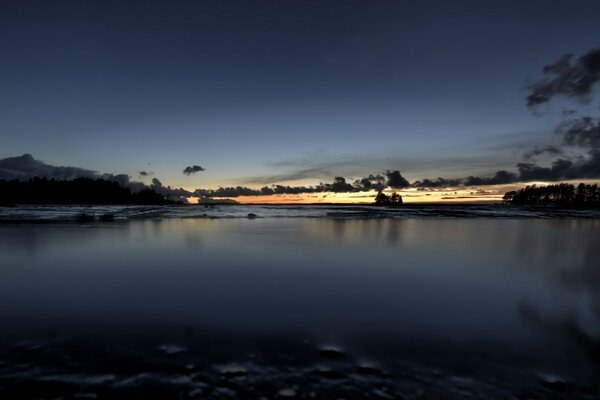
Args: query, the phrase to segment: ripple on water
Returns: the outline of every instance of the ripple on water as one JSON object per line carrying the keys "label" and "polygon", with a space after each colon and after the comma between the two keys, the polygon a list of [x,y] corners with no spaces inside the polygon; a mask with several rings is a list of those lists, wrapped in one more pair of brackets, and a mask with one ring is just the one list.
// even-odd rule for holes
{"label": "ripple on water", "polygon": [[187,351],[185,347],[174,344],[165,344],[158,347],[158,350],[168,355],[173,355],[183,353]]}
{"label": "ripple on water", "polygon": [[286,388],[278,391],[277,395],[278,397],[291,398],[296,396],[296,391],[292,388]]}
{"label": "ripple on water", "polygon": [[324,345],[326,346],[321,346],[318,350],[319,355],[325,358],[334,359],[343,359],[345,356],[344,352],[339,347],[331,345]]}

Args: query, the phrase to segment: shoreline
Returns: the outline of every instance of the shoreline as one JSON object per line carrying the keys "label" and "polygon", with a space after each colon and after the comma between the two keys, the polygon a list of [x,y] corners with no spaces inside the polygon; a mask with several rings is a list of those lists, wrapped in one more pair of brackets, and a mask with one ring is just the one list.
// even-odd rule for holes
{"label": "shoreline", "polygon": [[0,224],[51,223],[111,223],[120,221],[170,219],[273,219],[292,218],[346,220],[375,220],[388,219],[395,220],[418,219],[593,219],[600,219],[600,209],[563,207],[558,205],[462,204],[409,204],[393,207],[369,205],[350,205],[344,204],[324,205],[320,204],[312,205],[253,205],[231,204],[206,207],[191,205],[167,205],[153,206],[127,205],[123,206],[109,205],[19,205],[15,207],[0,208]]}

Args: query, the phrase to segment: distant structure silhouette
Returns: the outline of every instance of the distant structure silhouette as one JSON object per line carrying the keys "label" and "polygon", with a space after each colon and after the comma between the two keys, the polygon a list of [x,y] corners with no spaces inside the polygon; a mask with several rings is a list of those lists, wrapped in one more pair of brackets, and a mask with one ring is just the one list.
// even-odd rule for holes
{"label": "distant structure silhouette", "polygon": [[375,198],[374,204],[380,206],[397,206],[403,204],[402,198],[397,192],[392,192],[391,196],[386,195],[383,191],[379,191]]}

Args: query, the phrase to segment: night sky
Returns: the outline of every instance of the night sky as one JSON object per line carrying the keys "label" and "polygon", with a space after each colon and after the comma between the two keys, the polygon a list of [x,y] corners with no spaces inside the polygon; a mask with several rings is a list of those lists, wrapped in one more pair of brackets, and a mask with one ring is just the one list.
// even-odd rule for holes
{"label": "night sky", "polygon": [[[239,185],[255,188],[273,184],[312,185],[342,176],[350,180],[397,169],[409,182],[434,178],[493,177],[498,169],[517,174],[516,164],[531,161],[526,154],[538,150],[537,166],[549,167],[558,153],[539,151],[552,145],[560,149],[564,144],[555,130],[575,108],[582,115],[598,116],[598,98],[592,73],[591,92],[575,93],[553,88],[547,100],[528,106],[526,98],[543,76],[543,68],[566,54],[573,54],[572,62],[600,46],[600,2],[594,1],[173,1],[0,1],[0,159],[28,153],[49,165],[73,166],[110,174],[129,174],[131,179],[149,183],[154,176],[164,184],[189,189]],[[592,173],[565,172],[561,178],[600,178]],[[594,155],[595,147],[570,156],[579,162]],[[203,168],[183,174],[184,168],[196,165]]]}

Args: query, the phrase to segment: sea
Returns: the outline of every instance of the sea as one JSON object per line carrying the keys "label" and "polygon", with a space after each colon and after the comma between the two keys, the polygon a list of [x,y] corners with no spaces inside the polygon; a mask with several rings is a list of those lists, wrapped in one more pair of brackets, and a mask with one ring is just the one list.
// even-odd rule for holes
{"label": "sea", "polygon": [[598,399],[600,391],[600,211],[570,210],[554,207],[522,207],[506,205],[408,205],[394,208],[348,205],[219,205],[211,206],[24,206],[0,208],[0,399],[546,399]]}

